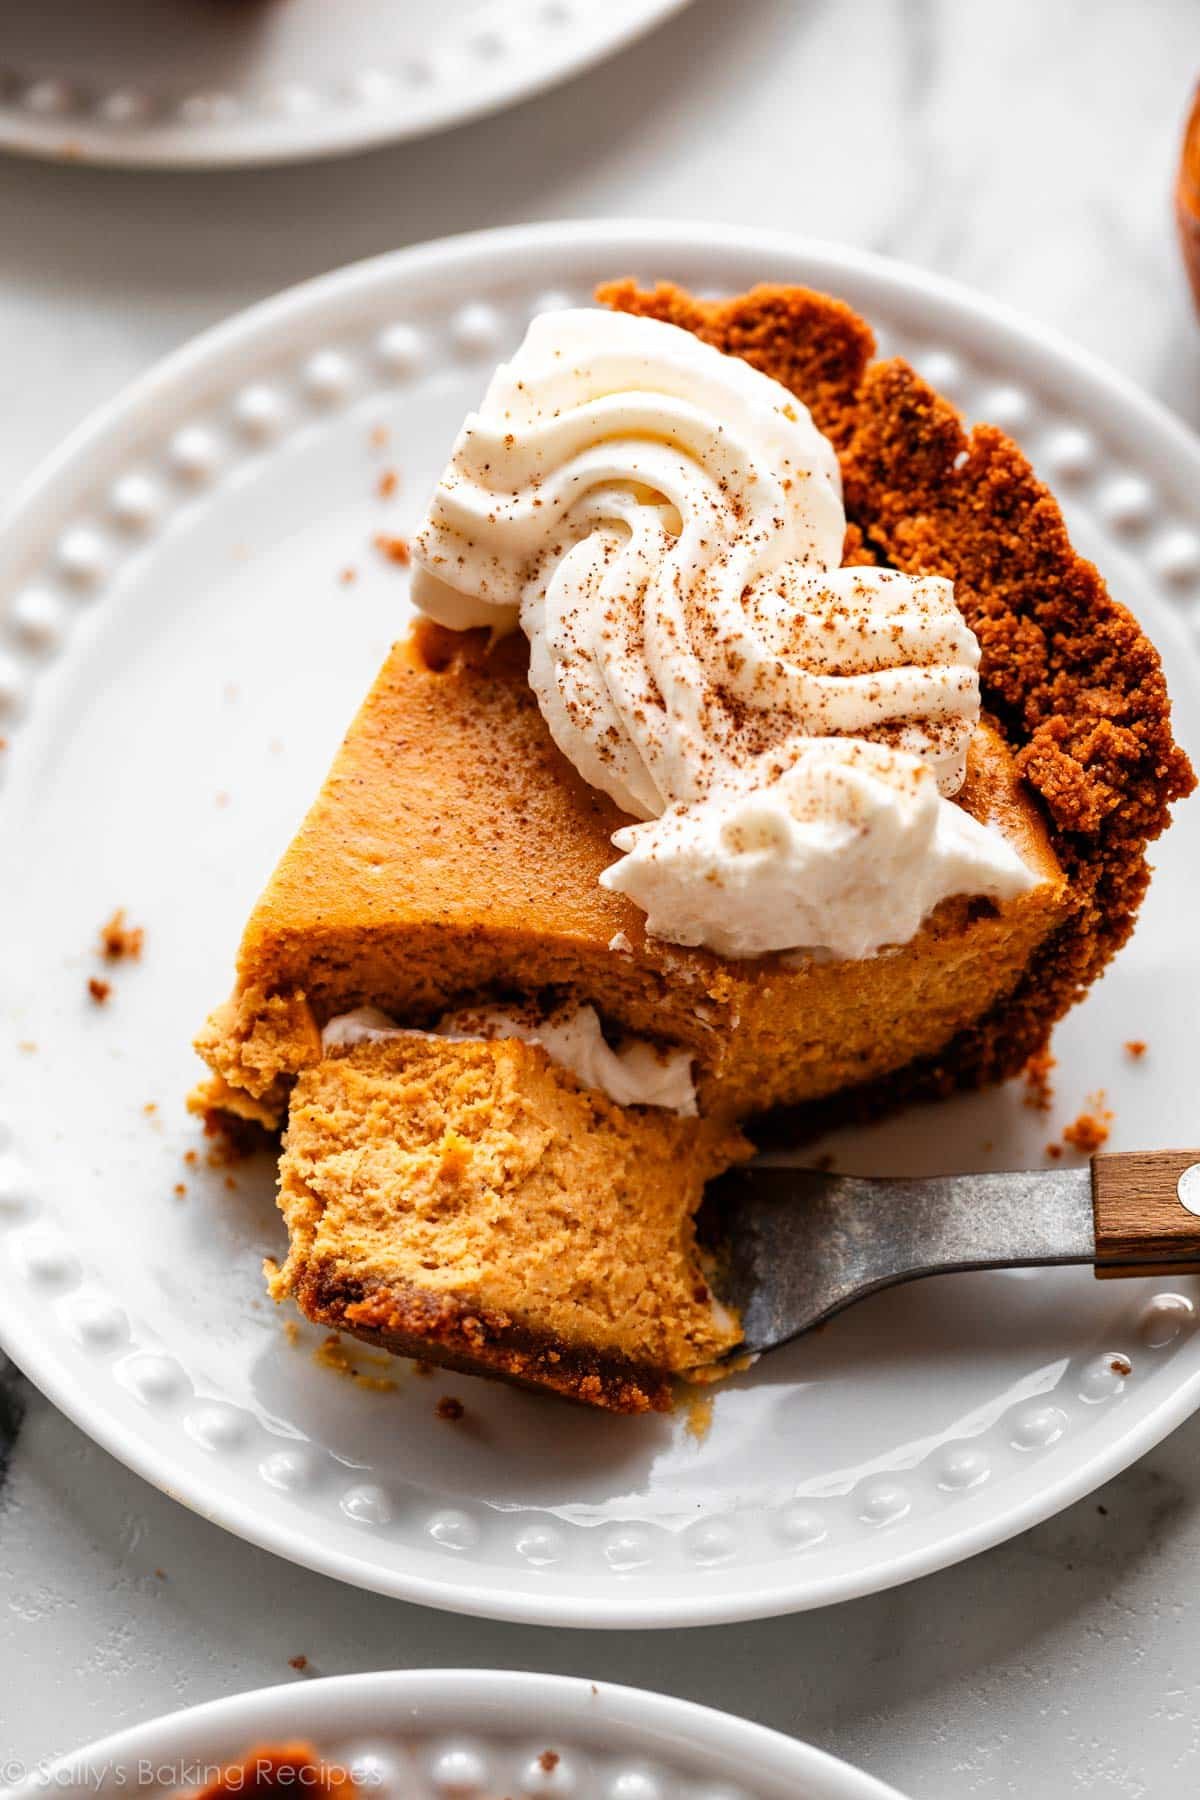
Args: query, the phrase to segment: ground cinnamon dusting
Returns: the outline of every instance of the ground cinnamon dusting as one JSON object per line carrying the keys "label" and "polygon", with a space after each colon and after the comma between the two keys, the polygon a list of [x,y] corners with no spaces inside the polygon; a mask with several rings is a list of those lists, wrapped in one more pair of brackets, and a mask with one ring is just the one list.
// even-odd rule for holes
{"label": "ground cinnamon dusting", "polygon": [[140,958],[144,942],[144,928],[127,926],[125,908],[118,908],[99,931],[99,952],[106,961],[113,962]]}
{"label": "ground cinnamon dusting", "polygon": [[401,536],[379,533],[373,539],[375,548],[390,561],[400,566],[408,566],[411,560],[411,549],[408,539]]}

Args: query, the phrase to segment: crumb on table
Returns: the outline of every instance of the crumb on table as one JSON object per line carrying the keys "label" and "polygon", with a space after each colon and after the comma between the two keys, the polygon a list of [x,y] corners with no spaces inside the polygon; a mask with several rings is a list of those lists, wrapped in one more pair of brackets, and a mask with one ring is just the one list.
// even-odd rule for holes
{"label": "crumb on table", "polygon": [[112,991],[111,983],[96,977],[91,977],[88,981],[88,992],[93,1002],[98,1005],[102,1005],[108,1001]]}
{"label": "crumb on table", "polygon": [[547,1774],[553,1774],[561,1759],[560,1754],[547,1748],[541,1752],[537,1760],[542,1771]]}
{"label": "crumb on table", "polygon": [[1136,1061],[1144,1057],[1148,1049],[1148,1043],[1139,1039],[1125,1041],[1124,1048],[1128,1056]]}
{"label": "crumb on table", "polygon": [[399,477],[397,472],[393,467],[380,472],[376,486],[376,491],[379,498],[384,500],[392,498],[398,490],[399,484]]}
{"label": "crumb on table", "polygon": [[445,1421],[456,1422],[464,1417],[465,1409],[462,1402],[457,1397],[450,1395],[444,1395],[438,1401],[435,1408],[436,1417]]}
{"label": "crumb on table", "polygon": [[355,567],[348,565],[341,570],[339,578],[342,585],[352,585],[357,579],[357,570]]}
{"label": "crumb on table", "polygon": [[291,1656],[288,1660],[290,1667],[299,1672],[304,1672],[308,1667],[308,1660],[307,1656],[302,1654]]}
{"label": "crumb on table", "polygon": [[130,959],[135,960],[140,957],[144,942],[144,928],[127,926],[125,908],[118,908],[101,928],[99,934],[99,952],[105,961],[114,962]]}

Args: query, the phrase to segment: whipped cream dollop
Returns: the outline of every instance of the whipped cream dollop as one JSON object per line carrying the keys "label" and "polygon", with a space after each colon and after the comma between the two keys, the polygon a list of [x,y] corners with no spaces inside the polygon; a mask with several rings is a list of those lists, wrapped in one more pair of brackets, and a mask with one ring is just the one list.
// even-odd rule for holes
{"label": "whipped cream dollop", "polygon": [[645,1040],[627,1037],[615,1049],[604,1037],[599,1017],[592,1006],[566,1006],[542,1015],[531,1009],[465,1008],[444,1015],[430,1032],[401,1027],[380,1009],[368,1006],[331,1018],[321,1032],[325,1048],[404,1037],[439,1038],[454,1041],[518,1038],[543,1048],[551,1061],[573,1073],[584,1086],[597,1088],[621,1106],[659,1106],[687,1117],[698,1112],[689,1052],[660,1048]]}
{"label": "whipped cream dollop", "polygon": [[1036,879],[1001,836],[953,805],[979,715],[978,644],[955,605],[950,582],[871,567],[841,567],[845,520],[836,454],[799,400],[748,363],[659,320],[580,309],[537,317],[512,362],[496,371],[478,413],[468,416],[414,543],[414,603],[449,628],[523,629],[530,642],[530,681],[553,739],[582,776],[637,821],[613,839],[622,856],[600,879],[638,904],[653,935],[738,957],[803,947],[854,958],[909,939],[940,899],[963,892],[1007,899]]}

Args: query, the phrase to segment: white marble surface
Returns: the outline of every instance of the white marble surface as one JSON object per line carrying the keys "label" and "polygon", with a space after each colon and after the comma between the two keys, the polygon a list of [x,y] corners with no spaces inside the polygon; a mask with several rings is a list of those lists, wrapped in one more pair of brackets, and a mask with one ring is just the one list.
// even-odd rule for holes
{"label": "white marble surface", "polygon": [[[952,275],[1061,328],[1200,425],[1200,328],[1191,314],[1170,231],[1169,188],[1181,116],[1200,58],[1194,0],[1007,0],[698,0],[686,15],[610,65],[523,109],[426,143],[322,167],[215,175],[136,175],[0,161],[0,480],[6,490],[92,407],[193,332],[277,288],[340,263],[432,235],[522,219],[613,214],[731,219],[793,229],[887,252]],[[312,1674],[397,1665],[471,1664],[556,1669],[640,1683],[729,1708],[826,1745],[917,1795],[1183,1795],[1200,1779],[1199,1419],[1095,1497],[1006,1547],[917,1585],[814,1616],[669,1636],[551,1632],[455,1619],[341,1589],[239,1544],[149,1489],[96,1449],[10,1373],[0,1392],[0,1443],[15,1438],[0,1504],[0,1758],[33,1761],[120,1725],[245,1687],[297,1678],[287,1659],[306,1654]]]}

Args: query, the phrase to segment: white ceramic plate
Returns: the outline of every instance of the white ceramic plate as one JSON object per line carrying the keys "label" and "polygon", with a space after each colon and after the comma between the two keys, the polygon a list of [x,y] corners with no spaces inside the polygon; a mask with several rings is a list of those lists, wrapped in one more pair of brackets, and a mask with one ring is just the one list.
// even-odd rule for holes
{"label": "white ceramic plate", "polygon": [[[293,1342],[262,1289],[259,1261],[282,1246],[268,1165],[234,1174],[183,1164],[197,1137],[181,1102],[198,1069],[188,1039],[228,984],[243,918],[301,815],[404,613],[405,574],[372,549],[373,533],[411,527],[463,414],[538,307],[585,298],[598,278],[629,272],[733,292],[764,278],[806,281],[846,296],[968,410],[1015,430],[1066,501],[1073,529],[1164,648],[1184,741],[1200,746],[1200,684],[1193,640],[1200,600],[1200,449],[1170,418],[1065,346],[930,277],[840,250],[726,229],[600,224],[541,227],[450,241],[359,266],[283,296],[195,342],[81,431],[30,484],[0,532],[0,700],[8,714],[0,806],[0,1112],[0,1338],[38,1384],[94,1437],[150,1480],[252,1541],[346,1580],[433,1605],[537,1622],[617,1626],[704,1623],[784,1612],[882,1588],[990,1546],[1081,1496],[1148,1448],[1196,1406],[1200,1386],[1193,1283],[1097,1283],[1086,1270],[951,1277],[882,1295],[715,1392],[711,1430],[699,1441],[684,1417],[618,1420],[465,1378],[394,1367],[395,1391],[379,1391],[315,1363],[309,1327]],[[1199,809],[1187,806],[1157,855],[1158,875],[1134,943],[1059,1033],[1056,1113],[1034,1114],[1011,1088],[923,1111],[837,1143],[841,1165],[883,1173],[1039,1164],[1045,1143],[1102,1086],[1115,1104],[1117,1147],[1196,1142]],[[96,927],[120,904],[148,931],[142,963],[116,970],[106,1006],[88,1000]],[[458,1426],[434,1416],[446,1392],[467,1407]],[[400,475],[398,496],[378,498],[381,471]],[[1139,1064],[1121,1046],[1136,1037],[1151,1045]]]}
{"label": "white ceramic plate", "polygon": [[901,1800],[894,1789],[793,1738],[681,1699],[572,1678],[477,1669],[397,1670],[261,1689],[135,1726],[23,1777],[13,1796],[51,1791],[60,1795],[110,1796],[133,1791],[152,1800],[215,1777],[220,1765],[259,1745],[305,1739],[331,1772],[356,1776],[367,1800],[483,1800],[492,1795],[512,1795],[514,1800]]}
{"label": "white ceramic plate", "polygon": [[694,1704],[644,1691],[555,1675],[482,1671],[377,1672],[294,1684],[231,1697],[121,1732],[36,1772],[15,1792],[24,1796],[45,1791],[103,1797],[136,1790],[143,1800],[165,1800],[175,1789],[213,1778],[220,1766],[259,1744],[301,1739],[311,1742],[330,1771],[355,1774],[369,1800],[485,1800],[485,1796],[511,1795],[514,1800],[900,1800],[895,1791],[823,1752],[767,1729]]}
{"label": "white ceramic plate", "polygon": [[335,154],[422,135],[501,108],[568,78],[627,44],[688,2],[684,0],[335,0],[179,0],[165,8],[162,0],[5,0],[0,60],[0,147],[46,157],[128,165],[188,167],[275,162]]}

